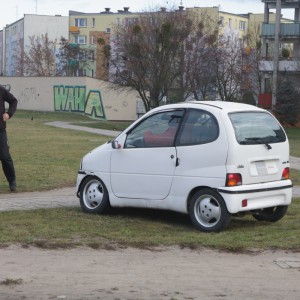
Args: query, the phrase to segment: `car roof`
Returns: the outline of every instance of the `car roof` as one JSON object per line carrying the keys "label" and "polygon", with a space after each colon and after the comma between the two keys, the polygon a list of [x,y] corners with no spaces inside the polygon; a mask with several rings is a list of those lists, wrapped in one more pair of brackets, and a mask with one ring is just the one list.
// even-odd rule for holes
{"label": "car roof", "polygon": [[245,111],[264,111],[264,110],[255,106],[247,104],[234,102],[224,101],[189,101],[185,102],[182,102],[174,104],[169,104],[162,106],[159,107],[151,111],[168,109],[181,108],[189,108],[204,109],[208,107],[213,108],[224,111],[224,113],[232,112]]}

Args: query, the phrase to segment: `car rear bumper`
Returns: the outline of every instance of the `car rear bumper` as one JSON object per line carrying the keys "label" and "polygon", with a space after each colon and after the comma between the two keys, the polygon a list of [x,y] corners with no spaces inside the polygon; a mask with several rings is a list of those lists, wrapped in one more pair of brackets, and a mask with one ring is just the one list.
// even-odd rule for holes
{"label": "car rear bumper", "polygon": [[265,183],[238,186],[234,187],[222,187],[217,189],[224,199],[227,206],[228,211],[231,213],[235,213],[277,206],[286,205],[290,205],[292,198],[292,183],[289,179],[280,181]]}

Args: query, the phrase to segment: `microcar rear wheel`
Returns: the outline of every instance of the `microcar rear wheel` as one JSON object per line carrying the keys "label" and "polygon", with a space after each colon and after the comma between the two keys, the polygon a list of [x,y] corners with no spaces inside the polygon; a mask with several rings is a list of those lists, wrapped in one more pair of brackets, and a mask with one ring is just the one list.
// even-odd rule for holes
{"label": "microcar rear wheel", "polygon": [[256,211],[251,215],[256,219],[256,220],[261,221],[275,222],[283,218],[286,213],[288,209],[288,206],[277,206],[275,207],[267,208]]}
{"label": "microcar rear wheel", "polygon": [[208,232],[218,232],[224,229],[229,225],[231,218],[231,214],[227,210],[226,204],[221,195],[214,191],[210,189],[204,189],[197,192],[192,198],[189,207],[189,214],[192,222],[197,229],[201,231]]}
{"label": "microcar rear wheel", "polygon": [[89,213],[93,213],[97,214],[109,212],[110,206],[109,199],[107,190],[103,182],[99,178],[95,177],[87,177],[82,184],[80,190],[80,204],[83,211]]}

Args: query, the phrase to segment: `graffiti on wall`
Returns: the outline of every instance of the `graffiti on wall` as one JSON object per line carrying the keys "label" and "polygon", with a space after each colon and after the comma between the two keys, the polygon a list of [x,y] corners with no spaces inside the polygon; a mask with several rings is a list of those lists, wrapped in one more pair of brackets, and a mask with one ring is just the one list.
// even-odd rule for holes
{"label": "graffiti on wall", "polygon": [[[18,100],[18,105],[24,104],[28,102],[33,101],[37,102],[39,94],[38,95],[37,91],[35,87],[26,87],[28,88],[21,89],[19,92],[19,94],[15,95]],[[11,90],[11,85],[9,84],[4,84],[6,85],[2,85],[6,90],[10,92]]]}
{"label": "graffiti on wall", "polygon": [[87,95],[86,86],[74,86],[54,85],[54,105],[55,111],[59,111],[80,112],[85,114],[93,118],[100,119],[105,119],[105,112],[103,107],[101,93],[97,90],[90,90]]}
{"label": "graffiti on wall", "polygon": [[25,88],[19,92],[18,100],[19,104],[24,104],[31,101],[35,101],[35,103],[38,99],[38,95],[37,91],[35,87],[27,87],[29,88]]}

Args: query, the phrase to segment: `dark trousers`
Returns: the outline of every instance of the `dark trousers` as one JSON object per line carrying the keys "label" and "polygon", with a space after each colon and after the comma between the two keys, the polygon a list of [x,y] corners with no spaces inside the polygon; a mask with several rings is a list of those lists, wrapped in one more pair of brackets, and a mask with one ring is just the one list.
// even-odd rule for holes
{"label": "dark trousers", "polygon": [[7,137],[6,130],[0,130],[0,159],[1,161],[4,174],[8,182],[16,181],[15,180],[15,171],[13,161],[9,152],[9,147]]}

